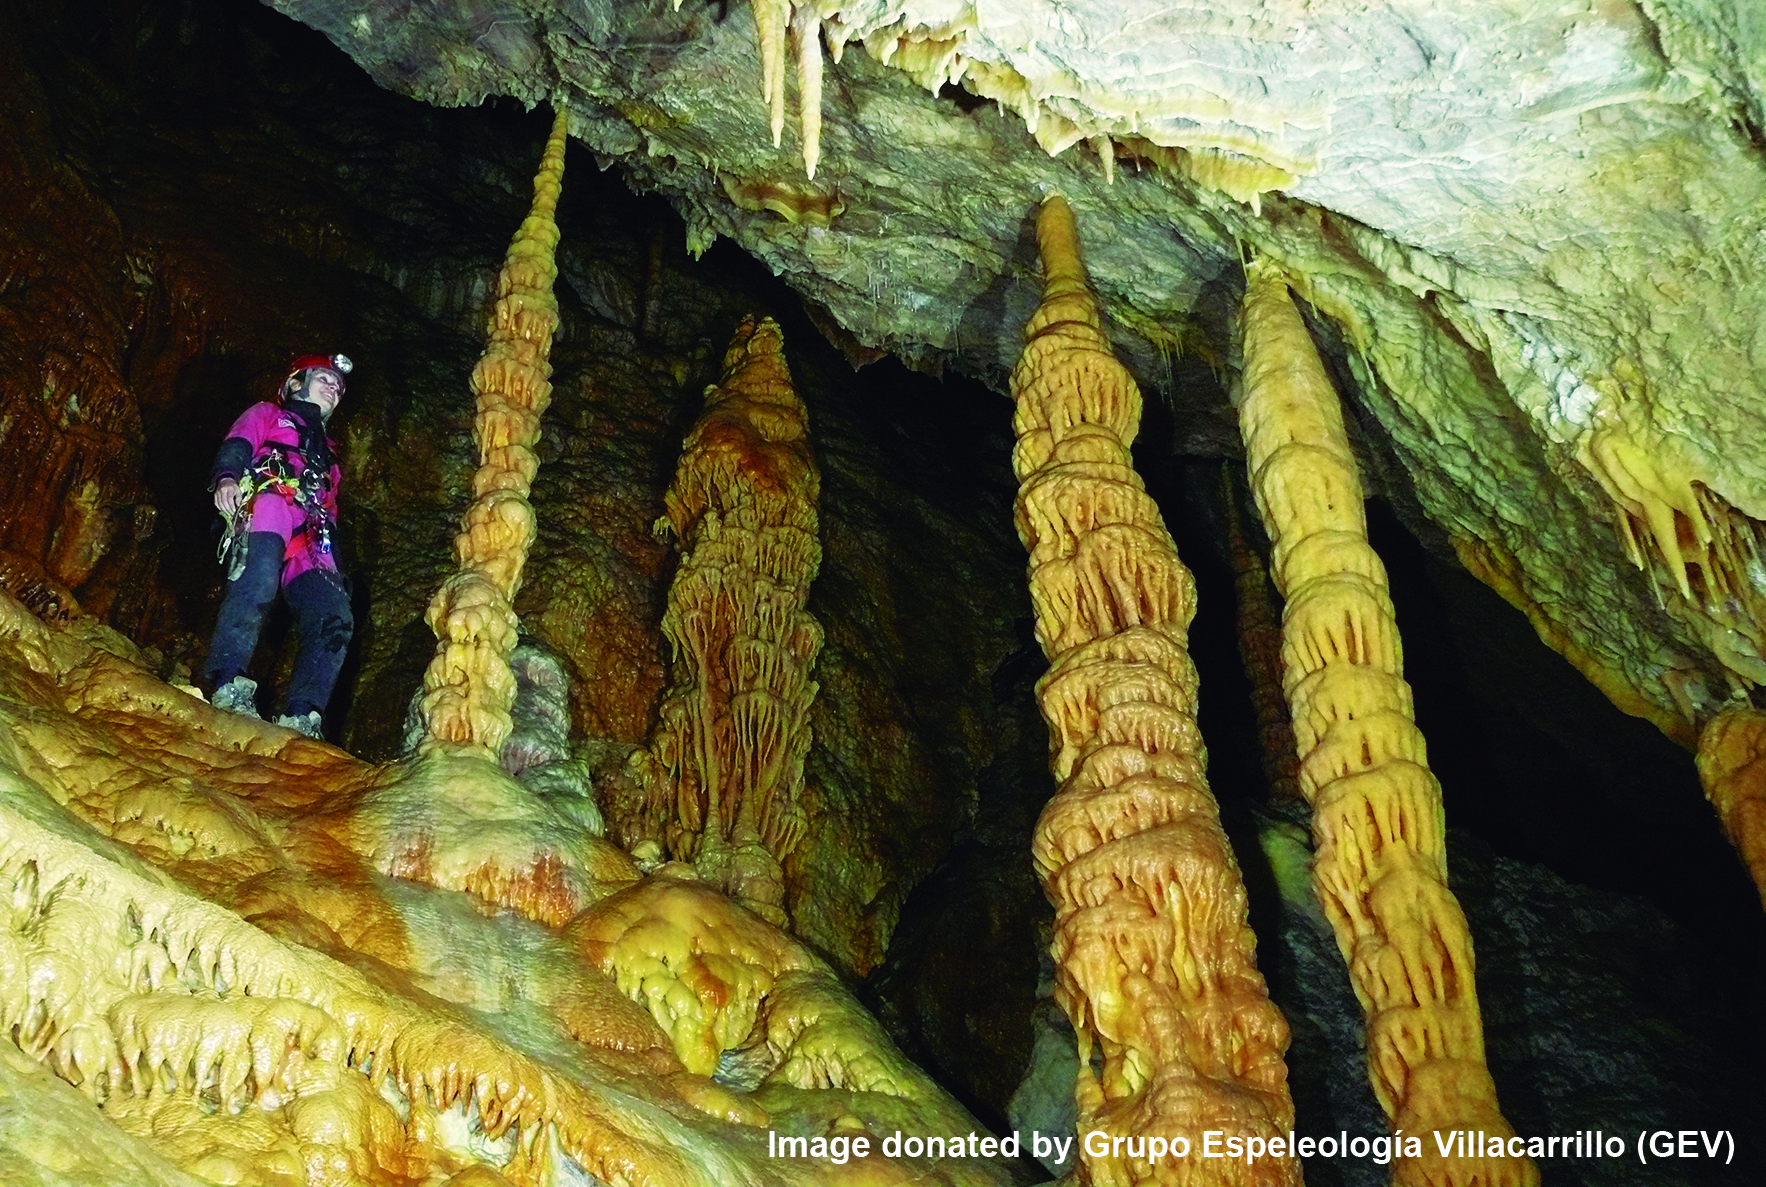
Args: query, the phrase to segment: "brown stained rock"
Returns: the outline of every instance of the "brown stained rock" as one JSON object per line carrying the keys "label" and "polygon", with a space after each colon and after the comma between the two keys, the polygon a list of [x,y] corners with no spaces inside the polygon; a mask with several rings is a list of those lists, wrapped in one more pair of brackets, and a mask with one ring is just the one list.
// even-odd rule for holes
{"label": "brown stained rock", "polygon": [[[289,356],[336,337],[335,300],[277,253],[297,213],[288,206],[287,171],[247,165],[229,176],[191,168],[192,143],[169,137],[141,109],[119,110],[116,87],[84,88],[70,104],[61,71],[79,72],[91,61],[59,40],[61,18],[9,11],[4,81],[0,83],[0,152],[10,157],[3,172],[0,284],[0,338],[11,355],[0,373],[0,548],[39,563],[50,578],[72,588],[82,606],[145,643],[189,660],[208,624],[200,620],[217,581],[202,508],[208,458],[234,414],[267,391]],[[83,47],[113,68],[142,51],[96,36]],[[237,234],[253,206],[280,206],[281,219],[265,217],[260,238]],[[212,405],[193,412],[189,395],[221,376]]]}
{"label": "brown stained rock", "polygon": [[1748,706],[1733,706],[1712,720],[1701,733],[1696,763],[1706,794],[1766,904],[1766,715]]}
{"label": "brown stained rock", "polygon": [[0,548],[60,587],[78,587],[92,574],[113,542],[112,504],[134,504],[140,497],[142,433],[138,399],[122,373],[129,342],[133,297],[126,282],[126,235],[110,209],[57,152],[45,96],[16,39],[8,35],[0,62],[0,174],[13,181],[0,187],[0,324],[0,497]]}

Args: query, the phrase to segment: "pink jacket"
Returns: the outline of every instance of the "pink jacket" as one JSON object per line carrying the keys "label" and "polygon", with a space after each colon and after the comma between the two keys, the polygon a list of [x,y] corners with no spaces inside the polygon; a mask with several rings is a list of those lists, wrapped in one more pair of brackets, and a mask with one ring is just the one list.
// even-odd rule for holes
{"label": "pink jacket", "polygon": [[[336,568],[326,543],[316,529],[336,522],[341,475],[336,443],[325,436],[324,446],[332,461],[318,482],[316,492],[324,512],[321,523],[314,523],[314,508],[297,503],[293,489],[270,486],[254,495],[251,507],[251,531],[272,531],[288,542],[283,584],[311,567]],[[235,421],[218,452],[212,472],[213,483],[225,478],[240,479],[248,472],[262,468],[277,454],[286,459],[288,472],[297,478],[310,468],[310,460],[302,449],[302,423],[296,412],[280,404],[267,401],[252,405]],[[318,443],[310,426],[307,432],[309,445]]]}

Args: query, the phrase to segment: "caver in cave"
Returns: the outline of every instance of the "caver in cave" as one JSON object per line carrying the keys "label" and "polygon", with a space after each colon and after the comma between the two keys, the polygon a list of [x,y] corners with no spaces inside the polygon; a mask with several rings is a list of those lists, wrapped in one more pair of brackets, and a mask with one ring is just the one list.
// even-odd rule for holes
{"label": "caver in cave", "polygon": [[[929,6],[501,4],[445,8],[307,0],[298,11],[337,44],[249,3],[113,0],[103,10],[20,0],[0,22],[0,569],[34,612],[0,612],[0,1094],[0,1180],[61,1184],[1039,1182],[1072,1166],[770,1159],[768,1138],[928,1136],[1099,1125],[1170,1138],[1202,1112],[1261,1135],[1375,1135],[1419,1123],[1520,1134],[1746,1129],[1762,1104],[1758,904],[1701,795],[1687,751],[1702,726],[1713,801],[1756,858],[1761,732],[1724,673],[1749,673],[1752,463],[1700,456],[1686,391],[1709,387],[1712,437],[1748,420],[1721,283],[1738,295],[1756,75],[1730,62],[1717,5],[1654,4],[1657,48],[1616,5],[1574,21],[1539,6],[1506,35],[1400,0],[1420,55],[1357,4],[1259,7],[1206,5],[1193,65],[1155,111],[1063,77],[1036,49],[1103,47],[1085,4],[944,14]],[[360,649],[340,678],[326,747],[206,706],[185,692],[216,591],[200,476],[245,392],[271,390],[291,350],[335,342],[360,355],[341,451],[352,503],[341,559],[362,590]],[[1090,314],[1038,320],[1037,360],[1068,351],[1091,388],[1026,363],[1018,424],[1001,393],[1044,283],[1033,210],[1049,190],[1068,197],[1095,293]],[[1549,1185],[1752,1182],[1739,1164],[1557,1158],[1536,1165]],[[1390,1181],[1392,1166],[1321,1157],[1206,1172],[1332,1187]],[[1560,144],[1567,196],[1540,198],[1541,167],[1452,171],[1454,150]],[[1354,70],[1289,71],[1307,37],[1383,49]],[[1327,380],[1307,407],[1250,375],[1293,370],[1314,339]],[[285,686],[298,649],[272,620],[254,674]],[[1638,204],[1654,203],[1655,270],[1619,249]],[[1186,16],[1131,26],[1150,62],[1174,56]],[[1091,1183],[1185,1175],[1123,1156],[1091,1159]],[[548,214],[527,187],[540,158],[572,169]],[[1635,188],[1621,146],[1647,132],[1642,175],[1686,185]],[[1247,257],[1268,283],[1242,316],[1278,334],[1239,333]],[[421,685],[417,746],[402,756],[404,711]],[[1262,106],[1229,82],[1268,72]]]}
{"label": "caver in cave", "polygon": [[345,376],[353,367],[346,355],[309,355],[295,359],[273,402],[256,402],[235,421],[217,454],[210,477],[215,506],[227,522],[220,555],[228,584],[205,660],[203,676],[213,704],[228,711],[256,716],[256,682],[245,675],[266,617],[279,591],[293,614],[297,642],[293,673],[277,723],[315,739],[323,734],[323,716],[349,645],[353,626],[347,588],[336,563],[333,539],[342,469],[326,427],[345,391]]}

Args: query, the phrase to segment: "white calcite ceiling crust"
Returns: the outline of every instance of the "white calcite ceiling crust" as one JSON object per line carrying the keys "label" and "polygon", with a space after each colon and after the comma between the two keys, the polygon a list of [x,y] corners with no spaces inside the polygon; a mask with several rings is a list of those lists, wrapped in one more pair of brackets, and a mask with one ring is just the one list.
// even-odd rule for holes
{"label": "white calcite ceiling crust", "polygon": [[[1200,355],[1232,388],[1238,361],[1230,327],[1245,252],[1270,256],[1337,334],[1360,391],[1351,394],[1463,560],[1531,616],[1537,629],[1620,702],[1682,737],[1731,694],[1766,678],[1753,593],[1712,580],[1712,537],[1766,520],[1766,133],[1766,16],[1752,0],[1303,2],[1192,4],[1089,0],[822,0],[749,4],[518,0],[415,11],[386,0],[279,0],[275,6],[326,33],[385,85],[439,104],[474,103],[493,93],[569,105],[574,135],[682,210],[695,250],[726,235],[763,260],[862,342],[999,380],[1036,297],[1029,213],[1053,189],[1069,197],[1117,347],[1150,387],[1168,389],[1172,355]],[[762,58],[779,65],[786,119],[776,148]],[[1166,390],[1181,420],[1219,414],[1218,398]],[[805,153],[803,102],[820,76],[819,153]],[[1766,573],[1739,544],[1735,586],[1766,585]]]}

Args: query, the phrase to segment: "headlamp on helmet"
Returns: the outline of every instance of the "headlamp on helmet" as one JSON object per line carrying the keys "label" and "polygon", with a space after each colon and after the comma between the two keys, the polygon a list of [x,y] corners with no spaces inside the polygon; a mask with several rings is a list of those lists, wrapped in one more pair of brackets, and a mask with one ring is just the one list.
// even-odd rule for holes
{"label": "headlamp on helmet", "polygon": [[328,357],[315,354],[298,357],[292,362],[281,387],[281,396],[285,399],[303,389],[306,372],[316,368],[323,368],[333,371],[339,376],[340,382],[353,370],[354,363],[346,354],[338,353]]}

